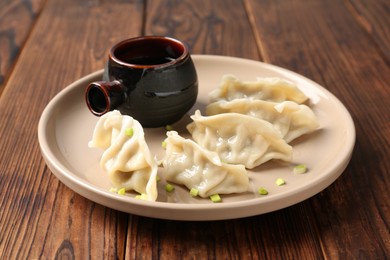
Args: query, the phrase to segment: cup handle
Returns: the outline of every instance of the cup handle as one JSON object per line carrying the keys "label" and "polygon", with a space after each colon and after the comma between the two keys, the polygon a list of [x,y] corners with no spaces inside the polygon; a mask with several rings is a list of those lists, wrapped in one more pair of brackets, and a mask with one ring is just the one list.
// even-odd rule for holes
{"label": "cup handle", "polygon": [[124,89],[119,81],[114,81],[110,82],[104,81],[97,81],[89,84],[86,89],[85,94],[85,99],[88,107],[91,112],[96,116],[100,116],[108,112],[113,110],[125,102],[125,93]]}

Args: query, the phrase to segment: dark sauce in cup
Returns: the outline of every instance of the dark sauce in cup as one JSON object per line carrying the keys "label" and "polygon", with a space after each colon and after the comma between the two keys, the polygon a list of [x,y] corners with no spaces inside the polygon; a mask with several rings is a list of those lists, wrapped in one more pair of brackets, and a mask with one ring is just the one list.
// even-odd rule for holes
{"label": "dark sauce in cup", "polygon": [[186,52],[184,46],[180,43],[174,43],[165,39],[161,38],[151,38],[146,41],[134,41],[126,43],[125,41],[122,45],[118,46],[112,54],[113,57],[122,62],[126,64],[132,65],[151,66],[158,66],[164,64],[169,63],[176,60],[182,56],[185,56]]}
{"label": "dark sauce in cup", "polygon": [[175,58],[169,57],[137,57],[135,58],[125,59],[124,61],[127,63],[137,65],[159,65],[163,64],[168,63],[175,60]]}

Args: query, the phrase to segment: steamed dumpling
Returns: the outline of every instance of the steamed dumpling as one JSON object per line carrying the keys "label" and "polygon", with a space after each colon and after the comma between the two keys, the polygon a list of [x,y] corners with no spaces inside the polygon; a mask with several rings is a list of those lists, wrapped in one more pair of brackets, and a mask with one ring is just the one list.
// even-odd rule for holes
{"label": "steamed dumpling", "polygon": [[108,175],[113,185],[118,188],[124,188],[127,190],[133,190],[141,194],[146,194],[146,200],[155,201],[157,197],[157,186],[156,182],[157,164],[148,147],[144,138],[144,132],[142,126],[138,121],[127,115],[123,115],[118,111],[114,110],[103,115],[98,121],[94,131],[92,139],[89,143],[89,147],[93,147],[100,148],[105,150],[100,161],[101,166]]}
{"label": "steamed dumpling", "polygon": [[248,190],[249,180],[246,169],[243,165],[232,165],[221,162],[217,153],[209,151],[201,147],[193,141],[179,136],[177,132],[170,130],[167,134],[167,138],[164,142],[166,143],[166,154],[162,161],[165,179],[168,181],[183,185],[190,189],[194,188],[199,191],[198,196],[205,198],[215,194],[227,194],[244,192]]}
{"label": "steamed dumpling", "polygon": [[283,79],[277,78],[258,78],[257,81],[241,81],[234,76],[230,75],[223,76],[221,85],[209,94],[210,102],[215,102],[221,100],[230,101],[234,99],[244,98],[249,99],[257,99],[269,101],[280,102],[288,100],[293,101],[300,104],[304,102],[309,98],[293,84]]}
{"label": "steamed dumpling", "polygon": [[301,104],[301,105],[291,101],[284,101],[280,103],[260,100],[236,99],[228,102],[224,101],[220,101],[209,104],[206,108],[206,115],[214,115],[224,113],[238,113],[251,116],[268,121],[278,130],[280,131],[284,139],[288,143],[302,135],[310,133],[317,129],[319,126],[318,120],[313,112],[308,106]]}
{"label": "steamed dumpling", "polygon": [[274,128],[272,124],[266,121],[242,114],[234,113],[227,113],[203,117],[198,109],[192,117],[193,122],[188,125],[187,128],[196,142],[204,148],[218,153],[222,161],[233,164],[243,164],[247,168],[251,169],[272,159],[280,159],[286,161],[291,161],[292,157],[292,147],[283,140],[281,133]]}

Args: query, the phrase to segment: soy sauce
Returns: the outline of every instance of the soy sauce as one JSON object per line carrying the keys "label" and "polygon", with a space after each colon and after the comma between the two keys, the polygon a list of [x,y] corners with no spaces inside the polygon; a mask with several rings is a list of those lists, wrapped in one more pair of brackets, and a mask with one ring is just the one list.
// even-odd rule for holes
{"label": "soy sauce", "polygon": [[145,66],[151,66],[165,64],[177,59],[184,54],[184,46],[174,41],[167,39],[155,38],[151,38],[146,40],[135,40],[124,42],[117,46],[112,54],[115,58],[119,60],[128,64],[134,65]]}
{"label": "soy sauce", "polygon": [[172,61],[176,59],[175,58],[169,57],[138,57],[136,58],[124,59],[125,62],[130,64],[139,65],[158,65],[167,63]]}

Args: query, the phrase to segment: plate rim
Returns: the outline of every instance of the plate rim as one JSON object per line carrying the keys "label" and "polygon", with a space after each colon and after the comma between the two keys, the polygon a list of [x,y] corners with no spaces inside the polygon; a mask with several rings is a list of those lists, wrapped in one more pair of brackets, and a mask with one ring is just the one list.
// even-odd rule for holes
{"label": "plate rim", "polygon": [[[89,82],[103,74],[103,69],[94,72],[84,76],[68,85],[53,97],[42,112],[38,125],[38,139],[41,152],[44,159],[50,170],[61,182],[80,195],[92,201],[111,208],[133,214],[149,217],[173,220],[196,220],[196,221],[233,219],[258,215],[278,210],[301,202],[317,194],[335,181],[343,172],[349,163],[353,150],[355,144],[356,132],[352,117],[342,102],[333,94],[325,88],[302,75],[278,66],[250,59],[236,57],[215,55],[199,55],[190,55],[194,61],[209,60],[214,60],[222,62],[231,61],[250,63],[263,66],[267,69],[282,71],[287,74],[303,79],[318,88],[328,96],[332,98],[343,111],[345,118],[350,126],[347,144],[342,154],[338,157],[338,161],[329,168],[327,174],[323,174],[298,191],[294,189],[285,192],[281,194],[273,194],[272,197],[259,197],[242,201],[227,202],[210,204],[195,204],[143,201],[129,197],[114,194],[84,180],[69,170],[57,159],[46,140],[47,130],[47,123],[53,113],[56,104],[68,94],[78,88],[82,82]],[[109,205],[106,200],[114,200],[118,202],[135,206],[128,211],[123,207]],[[184,216],[180,214],[167,214],[169,210],[175,211],[181,213],[195,211]],[[234,216],[225,213],[232,208],[237,209]],[[159,216],[156,216],[154,210],[164,210]],[[249,209],[252,207],[258,206],[260,203],[263,209]],[[294,200],[290,197],[294,194]]]}

